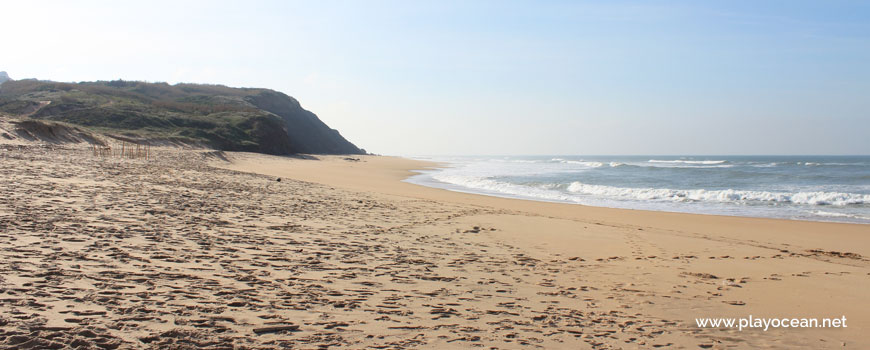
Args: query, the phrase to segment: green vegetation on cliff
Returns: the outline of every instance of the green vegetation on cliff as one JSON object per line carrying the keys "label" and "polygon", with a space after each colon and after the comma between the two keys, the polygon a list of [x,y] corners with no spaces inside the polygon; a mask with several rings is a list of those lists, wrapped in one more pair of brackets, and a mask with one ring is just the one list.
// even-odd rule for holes
{"label": "green vegetation on cliff", "polygon": [[314,114],[302,108],[294,98],[273,90],[253,88],[233,88],[217,85],[175,84],[123,81],[67,83],[31,80],[10,80],[0,85],[0,113],[40,120],[58,121],[83,126],[99,132],[134,138],[206,144],[221,150],[246,151],[275,154],[313,153],[318,154],[361,154],[365,152],[345,139],[335,130],[328,127]]}

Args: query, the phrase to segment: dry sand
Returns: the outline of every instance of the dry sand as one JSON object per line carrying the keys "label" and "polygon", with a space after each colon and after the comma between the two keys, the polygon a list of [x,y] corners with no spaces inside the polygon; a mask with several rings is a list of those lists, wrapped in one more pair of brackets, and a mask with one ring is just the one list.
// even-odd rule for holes
{"label": "dry sand", "polygon": [[[160,148],[154,161],[95,158],[86,148],[0,145],[0,348],[158,348],[475,348],[660,349],[801,348],[865,349],[869,347],[870,226],[697,215],[611,209],[487,197],[421,187],[399,181],[418,169],[432,164],[391,157],[322,157],[318,160]],[[848,328],[744,330],[697,328],[693,319],[701,317],[846,317]]]}

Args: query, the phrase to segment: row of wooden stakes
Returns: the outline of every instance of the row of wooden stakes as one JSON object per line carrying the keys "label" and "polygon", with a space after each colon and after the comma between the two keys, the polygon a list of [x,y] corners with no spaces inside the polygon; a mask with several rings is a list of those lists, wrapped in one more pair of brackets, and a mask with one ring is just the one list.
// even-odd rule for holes
{"label": "row of wooden stakes", "polygon": [[143,159],[148,160],[153,158],[153,156],[150,145],[145,145],[125,142],[121,142],[119,147],[114,148],[110,145],[100,145],[92,144],[92,151],[94,156],[105,157],[114,157],[132,159]]}

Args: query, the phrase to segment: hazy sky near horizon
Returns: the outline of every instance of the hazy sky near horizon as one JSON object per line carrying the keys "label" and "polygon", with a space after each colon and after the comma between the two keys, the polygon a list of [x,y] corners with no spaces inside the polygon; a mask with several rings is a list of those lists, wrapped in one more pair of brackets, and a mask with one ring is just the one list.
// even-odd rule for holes
{"label": "hazy sky near horizon", "polygon": [[576,154],[870,154],[870,1],[367,1],[6,1],[2,2],[0,65],[13,79],[32,78],[62,81],[135,80],[224,84],[229,86],[273,88],[292,96],[355,144],[375,153],[403,155]]}

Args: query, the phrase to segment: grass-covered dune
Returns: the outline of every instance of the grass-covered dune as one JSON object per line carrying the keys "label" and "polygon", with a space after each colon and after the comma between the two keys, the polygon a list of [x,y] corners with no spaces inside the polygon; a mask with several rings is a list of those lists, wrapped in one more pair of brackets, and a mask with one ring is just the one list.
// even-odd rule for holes
{"label": "grass-covered dune", "polygon": [[278,91],[256,88],[233,88],[217,85],[150,83],[134,81],[107,81],[71,83],[31,80],[10,81],[0,84],[0,113],[30,119],[57,121],[81,126],[98,132],[130,138],[206,144],[217,149],[231,151],[247,151],[274,154],[310,153],[319,154],[361,154],[365,152],[346,140],[335,130],[330,128],[313,113],[302,108],[297,100]]}

